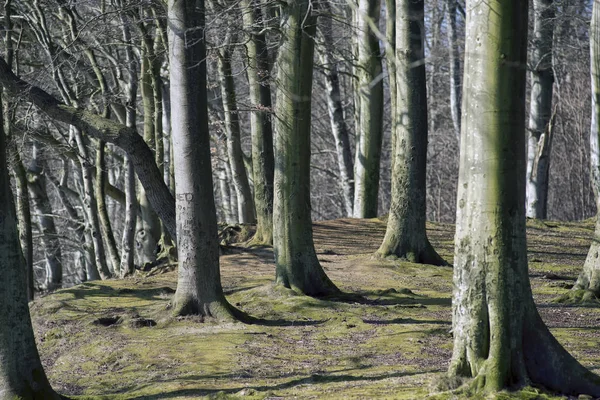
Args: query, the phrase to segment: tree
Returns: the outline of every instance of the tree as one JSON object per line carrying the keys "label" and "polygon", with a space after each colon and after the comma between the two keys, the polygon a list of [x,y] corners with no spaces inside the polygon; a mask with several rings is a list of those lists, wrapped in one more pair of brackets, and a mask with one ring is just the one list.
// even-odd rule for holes
{"label": "tree", "polygon": [[6,159],[7,150],[2,111],[0,106],[0,283],[0,305],[0,373],[0,397],[4,399],[20,398],[25,399],[61,399],[50,386],[42,366],[36,346],[28,306],[27,290],[24,260],[18,237],[16,214],[11,191]]}
{"label": "tree", "polygon": [[355,189],[354,194],[354,218],[371,218],[377,216],[381,149],[383,134],[383,87],[381,53],[378,39],[370,25],[378,26],[380,10],[380,0],[358,0],[358,3],[353,5],[354,23],[357,29],[355,48],[357,60],[354,72],[356,76],[355,111],[355,120],[356,146],[354,166]]}
{"label": "tree", "polygon": [[262,6],[262,0],[242,0],[244,28],[249,32],[249,38],[246,43],[246,48],[248,59],[247,75],[249,87],[249,99],[253,108],[250,116],[252,145],[252,166],[254,189],[254,199],[257,223],[255,236],[253,237],[252,244],[273,244],[273,191],[274,169],[273,138],[273,131],[270,113],[271,109],[270,67],[269,52],[266,43]]}
{"label": "tree", "polygon": [[457,208],[453,305],[454,350],[449,370],[450,377],[472,377],[471,386],[476,391],[495,392],[503,389],[533,384],[566,394],[589,394],[595,397],[600,396],[600,379],[585,369],[559,344],[542,321],[533,300],[528,274],[525,228],[525,101],[528,3],[518,0],[490,0],[485,2],[473,1],[467,4],[466,48],[460,162],[459,189]]}
{"label": "tree", "polygon": [[553,0],[533,0],[534,14],[534,26],[530,65],[531,63],[531,79],[530,110],[528,127],[527,162],[526,213],[528,217],[543,219],[547,218],[548,177],[549,179],[550,154],[552,133],[551,128],[552,103],[554,76],[553,67],[553,38],[555,14]]}
{"label": "tree", "polygon": [[206,51],[204,34],[205,22],[204,0],[170,0],[168,13],[170,69],[170,97],[172,117],[172,132],[175,160],[175,180],[177,219],[177,239],[179,262],[177,289],[173,300],[174,314],[179,315],[198,314],[205,317],[232,319],[237,312],[226,300],[221,286],[219,266],[219,249],[217,233],[216,208],[214,202],[206,86]]}
{"label": "tree", "polygon": [[592,113],[590,136],[592,181],[596,197],[598,210],[596,220],[594,236],[583,267],[572,292],[567,296],[577,301],[581,300],[585,301],[600,298],[600,183],[600,70],[600,5],[595,0],[590,27],[590,42]]}
{"label": "tree", "polygon": [[426,75],[424,59],[424,47],[422,31],[424,24],[424,1],[404,0],[396,0],[395,5],[396,18],[395,35],[394,67],[395,73],[393,81],[396,85],[390,89],[394,91],[394,101],[392,133],[393,137],[392,170],[392,197],[385,237],[377,253],[383,257],[392,255],[408,259],[409,261],[439,265],[445,264],[444,260],[435,252],[426,235],[426,162],[428,129],[427,110]]}
{"label": "tree", "polygon": [[316,18],[311,12],[309,0],[292,0],[282,8],[283,40],[277,60],[277,89],[275,115],[275,158],[273,236],[277,283],[310,296],[321,296],[339,292],[337,288],[326,275],[317,258],[313,243],[310,196],[310,163],[311,103],[314,44],[313,38],[316,32]]}

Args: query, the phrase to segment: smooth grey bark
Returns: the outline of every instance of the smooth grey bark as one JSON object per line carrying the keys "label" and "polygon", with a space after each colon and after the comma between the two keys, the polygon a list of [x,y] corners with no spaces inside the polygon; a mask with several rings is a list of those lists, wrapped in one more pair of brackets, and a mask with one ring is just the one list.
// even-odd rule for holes
{"label": "smooth grey bark", "polygon": [[[119,276],[122,277],[133,274],[135,270],[134,257],[135,259],[135,238],[137,219],[137,211],[138,207],[137,198],[136,181],[133,161],[129,155],[126,155],[124,161],[125,217],[125,222],[123,228],[121,244],[121,256],[119,270]],[[127,46],[125,54],[128,76],[128,81],[125,86],[126,99],[125,116],[125,125],[130,128],[135,128],[137,114],[136,110],[137,84],[137,70],[136,59],[133,53],[131,46]],[[122,12],[121,17],[123,24],[123,41],[127,44],[131,44],[131,34],[129,30],[127,17]]]}
{"label": "smooth grey bark", "polygon": [[254,200],[257,222],[256,233],[252,240],[252,244],[264,244],[269,245],[273,243],[273,190],[274,170],[273,131],[271,116],[272,109],[270,79],[270,64],[269,51],[266,45],[266,37],[264,33],[264,26],[261,0],[241,0],[244,29],[251,33],[246,45],[248,60],[247,76],[249,87],[249,99],[252,105],[253,109],[250,115],[252,146],[252,167],[254,190]]}
{"label": "smooth grey bark", "polygon": [[57,400],[61,398],[52,389],[43,369],[36,346],[28,305],[25,267],[18,237],[16,214],[11,191],[6,158],[7,149],[5,133],[3,128],[2,107],[0,107],[0,280],[1,284],[0,289],[0,328],[0,399],[40,399]]}
{"label": "smooth grey bark", "polygon": [[310,195],[311,115],[311,103],[314,45],[313,38],[316,32],[316,17],[312,15],[308,0],[292,0],[282,7],[283,37],[277,60],[276,97],[275,118],[275,159],[273,231],[274,254],[276,265],[276,282],[286,287],[310,296],[322,296],[340,292],[326,275],[317,258],[313,242]]}
{"label": "smooth grey bark", "polygon": [[466,50],[456,231],[453,302],[453,321],[454,349],[449,371],[451,377],[473,377],[469,384],[473,391],[492,393],[505,389],[533,385],[569,395],[587,394],[600,397],[600,379],[588,371],[566,352],[543,323],[534,303],[528,276],[525,219],[525,104],[528,3],[520,0],[489,0],[467,3]]}
{"label": "smooth grey bark", "polygon": [[356,38],[356,65],[353,71],[356,77],[355,88],[355,120],[356,145],[354,167],[354,197],[353,216],[357,218],[371,218],[377,216],[381,149],[383,134],[383,84],[381,52],[379,45],[379,40],[371,28],[371,24],[378,26],[380,11],[380,0],[359,0],[354,6],[354,23],[357,29]]}
{"label": "smooth grey bark", "polygon": [[592,109],[591,116],[590,143],[591,152],[590,156],[591,166],[592,185],[596,194],[597,212],[594,236],[582,270],[574,287],[571,295],[576,300],[583,300],[600,299],[600,195],[600,155],[599,151],[600,135],[600,14],[600,6],[598,2],[594,2],[593,10],[590,28],[590,59]]}
{"label": "smooth grey bark", "polygon": [[219,51],[218,60],[218,70],[220,77],[221,92],[224,114],[225,131],[227,136],[227,151],[232,177],[232,182],[236,192],[238,221],[240,223],[253,223],[256,221],[252,194],[244,161],[244,156],[241,144],[241,130],[235,90],[235,85],[232,73],[231,58],[233,49],[230,44],[232,37],[224,44],[225,47]]}
{"label": "smooth grey bark", "polygon": [[168,29],[170,69],[170,89],[175,169],[175,179],[177,214],[177,239],[179,262],[177,289],[173,299],[173,310],[176,315],[198,314],[204,317],[214,317],[220,319],[234,319],[236,311],[226,300],[221,286],[219,264],[219,252],[215,202],[214,202],[207,101],[206,80],[205,13],[204,0],[169,0],[168,19]]}
{"label": "smooth grey bark", "polygon": [[426,171],[428,130],[427,95],[424,44],[422,28],[424,24],[424,0],[395,0],[396,17],[395,60],[395,89],[395,101],[393,134],[391,202],[386,232],[383,242],[377,252],[381,257],[394,256],[404,258],[412,262],[440,265],[446,265],[445,261],[438,255],[429,242],[426,232]]}
{"label": "smooth grey bark", "polygon": [[[319,56],[324,66],[324,72],[327,91],[327,98],[328,110],[334,142],[335,142],[341,188],[343,197],[345,214],[348,216],[353,216],[354,190],[354,169],[349,138],[348,128],[346,124],[342,99],[337,62],[334,56],[334,46],[332,34],[332,27],[331,20],[325,20],[322,18],[317,27],[320,38],[318,42]],[[322,10],[326,14],[331,14],[331,6],[328,0],[321,3]]]}
{"label": "smooth grey bark", "polygon": [[531,81],[530,106],[528,128],[527,157],[526,216],[532,218],[545,219],[547,215],[547,204],[550,158],[552,139],[551,119],[554,75],[553,70],[553,36],[555,20],[555,6],[553,0],[533,0],[534,24],[530,63],[531,67],[530,77]]}
{"label": "smooth grey bark", "polygon": [[73,107],[62,103],[56,98],[39,88],[29,84],[18,77],[10,70],[4,59],[0,57],[0,82],[10,95],[18,96],[35,105],[53,119],[71,125],[85,131],[91,136],[113,144],[121,148],[131,157],[136,173],[148,196],[149,202],[162,220],[172,237],[176,236],[175,221],[175,201],[168,188],[164,183],[162,176],[155,162],[152,152],[142,139],[132,127],[127,127],[117,122],[103,118],[91,112]]}
{"label": "smooth grey bark", "polygon": [[38,159],[38,148],[34,142],[32,160],[27,171],[29,197],[41,237],[45,260],[45,269],[46,273],[44,285],[47,290],[54,290],[61,287],[63,271],[61,249],[56,228],[54,221],[53,212],[47,192],[43,167],[44,163]]}
{"label": "smooth grey bark", "polygon": [[462,98],[461,87],[460,60],[457,27],[457,0],[447,0],[446,9],[447,31],[449,46],[449,54],[450,84],[450,101],[451,115],[456,137],[460,142],[461,116],[461,96]]}

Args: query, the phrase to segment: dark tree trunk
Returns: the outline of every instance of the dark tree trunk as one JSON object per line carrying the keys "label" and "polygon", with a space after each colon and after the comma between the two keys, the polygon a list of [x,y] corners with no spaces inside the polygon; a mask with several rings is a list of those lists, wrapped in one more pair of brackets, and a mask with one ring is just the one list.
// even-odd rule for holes
{"label": "dark tree trunk", "polygon": [[16,214],[11,191],[6,160],[7,149],[5,133],[3,128],[2,107],[0,107],[0,279],[2,283],[0,290],[0,359],[0,398],[5,399],[40,399],[57,400],[61,398],[53,391],[43,369],[36,346],[28,305],[25,268],[18,237]]}
{"label": "dark tree trunk", "polygon": [[310,296],[321,296],[335,293],[339,291],[326,275],[317,258],[313,242],[310,197],[310,167],[311,101],[314,45],[313,38],[316,32],[316,18],[311,14],[308,0],[292,0],[283,9],[283,43],[279,51],[278,59],[277,92],[275,132],[275,174],[274,185],[275,189],[274,210],[274,248],[276,267],[276,282]]}
{"label": "dark tree trunk", "polygon": [[250,116],[251,124],[253,177],[254,189],[254,199],[257,222],[256,233],[252,241],[253,244],[265,244],[269,245],[273,243],[273,189],[274,171],[273,132],[271,119],[272,105],[271,100],[269,51],[266,45],[266,38],[264,32],[261,0],[242,0],[244,26],[250,33],[250,37],[246,44],[248,60],[247,76],[249,85],[249,98],[253,108]]}
{"label": "dark tree trunk", "polygon": [[385,257],[391,255],[407,259],[412,262],[442,265],[446,263],[433,249],[426,235],[426,168],[428,133],[426,74],[424,58],[424,46],[422,28],[424,24],[424,0],[396,0],[395,79],[395,107],[392,111],[395,123],[392,130],[393,138],[391,203],[385,237],[377,253]]}

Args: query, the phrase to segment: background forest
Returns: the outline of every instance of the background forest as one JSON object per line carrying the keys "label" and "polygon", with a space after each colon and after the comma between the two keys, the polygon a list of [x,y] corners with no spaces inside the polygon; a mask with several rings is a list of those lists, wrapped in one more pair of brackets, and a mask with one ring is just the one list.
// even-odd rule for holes
{"label": "background forest", "polygon": [[[13,68],[21,78],[48,91],[69,104],[92,109],[125,123],[127,110],[137,129],[155,153],[155,158],[168,183],[172,182],[168,68],[165,4],[149,2],[89,1],[12,1],[8,3],[12,15],[5,15],[5,25],[11,29]],[[86,279],[83,266],[94,276],[89,264],[115,261],[120,258],[125,217],[126,166],[123,152],[111,144],[105,145],[83,136],[80,140],[72,130],[41,115],[39,110],[16,98],[7,103],[7,115],[11,118],[13,187],[24,197],[24,185],[29,191],[36,288],[53,288],[48,275],[64,267],[64,285],[68,286]],[[356,150],[357,102],[360,86],[356,72],[364,68],[353,47],[362,30],[353,23],[351,3],[330,2],[318,9],[317,53],[314,60],[312,118],[311,196],[313,221],[353,216],[351,202]],[[250,118],[255,102],[251,101],[248,82],[249,55],[246,46],[250,33],[241,19],[245,8],[259,5],[234,2],[208,2],[206,30],[211,148],[219,222],[233,223],[254,221],[248,190],[253,190]],[[589,23],[592,1],[554,1],[555,16],[551,51],[554,88],[552,95],[553,126],[551,131],[547,218],[568,221],[590,218],[596,212],[590,175]],[[427,218],[432,221],[453,222],[456,214],[456,189],[458,170],[458,138],[452,116],[452,101],[460,103],[460,91],[450,91],[453,85],[459,88],[464,48],[464,4],[436,0],[426,2],[425,27],[429,138],[427,154]],[[386,62],[365,81],[383,87],[381,139],[377,212],[371,216],[387,214],[390,203],[390,101]],[[162,239],[161,228],[138,182],[136,190],[140,211],[136,229],[136,266],[156,260],[156,243]],[[260,3],[268,66],[260,78],[263,85],[272,84],[280,35],[277,4]],[[380,5],[379,36],[385,35],[385,4]],[[91,247],[90,230],[102,233]],[[385,41],[379,40],[379,54],[385,54]],[[536,68],[530,56],[529,70]],[[450,20],[455,21],[455,31],[451,31]],[[241,183],[245,175],[250,185]],[[458,81],[451,80],[457,70]]]}

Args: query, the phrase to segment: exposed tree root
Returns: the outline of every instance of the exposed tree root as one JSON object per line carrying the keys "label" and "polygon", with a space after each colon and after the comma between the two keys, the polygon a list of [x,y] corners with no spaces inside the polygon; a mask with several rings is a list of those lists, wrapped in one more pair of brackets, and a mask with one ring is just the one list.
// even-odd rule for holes
{"label": "exposed tree root", "polygon": [[249,320],[249,316],[245,313],[233,306],[224,298],[208,302],[203,302],[190,296],[185,296],[183,299],[176,294],[173,303],[171,314],[176,317],[198,316],[203,322],[208,319],[213,319],[220,322],[245,322]]}
{"label": "exposed tree root", "polygon": [[425,244],[418,246],[414,243],[405,243],[402,245],[395,246],[395,249],[384,244],[375,253],[376,257],[385,258],[397,258],[406,260],[413,263],[427,264],[437,266],[450,266],[435,250],[427,238],[424,238]]}

